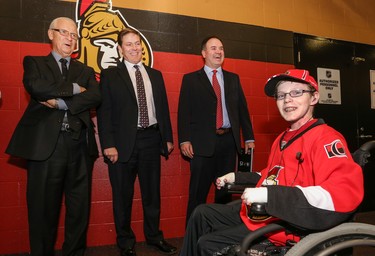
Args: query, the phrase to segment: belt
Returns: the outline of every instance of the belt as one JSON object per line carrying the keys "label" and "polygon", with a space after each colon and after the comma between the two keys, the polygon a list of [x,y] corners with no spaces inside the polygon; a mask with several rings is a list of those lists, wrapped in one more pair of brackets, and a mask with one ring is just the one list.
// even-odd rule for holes
{"label": "belt", "polygon": [[153,129],[155,130],[159,129],[159,127],[157,123],[152,125],[151,125],[147,127],[137,127],[137,130],[140,131],[149,130]]}
{"label": "belt", "polygon": [[69,126],[69,123],[62,123],[62,125],[60,129],[61,132],[71,132],[71,130]]}
{"label": "belt", "polygon": [[221,135],[223,135],[230,132],[231,130],[231,128],[218,128],[220,129],[216,129],[216,134],[220,136]]}

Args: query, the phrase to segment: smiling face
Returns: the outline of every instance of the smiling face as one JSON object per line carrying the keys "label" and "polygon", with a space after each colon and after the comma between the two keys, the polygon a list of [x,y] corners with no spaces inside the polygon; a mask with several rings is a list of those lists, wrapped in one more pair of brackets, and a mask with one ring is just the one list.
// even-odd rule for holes
{"label": "smiling face", "polygon": [[212,38],[207,41],[206,45],[201,52],[203,57],[205,60],[205,64],[209,67],[213,69],[215,69],[219,68],[222,64],[224,60],[224,48],[222,43],[219,39],[215,38]]}
{"label": "smiling face", "polygon": [[[283,100],[277,100],[276,103],[278,108],[281,115],[286,121],[290,123],[292,131],[298,129],[307,122],[313,117],[313,113],[314,107],[317,103],[319,99],[319,93],[316,91],[312,93],[307,92],[298,97],[291,97],[288,93],[286,96]],[[277,87],[277,93],[287,93],[293,90],[311,90],[307,84],[295,82],[287,81],[282,81]]]}
{"label": "smiling face", "polygon": [[[52,45],[52,49],[63,57],[67,57],[71,55],[76,48],[77,42],[77,40],[73,39],[71,35],[71,33],[77,34],[77,27],[74,21],[69,19],[61,18],[53,22],[52,26],[48,31],[48,36],[51,41]],[[69,35],[63,35],[58,31],[52,29],[61,29],[65,30],[69,32]]]}
{"label": "smiling face", "polygon": [[142,58],[142,46],[140,36],[136,34],[129,32],[122,37],[122,41],[121,45],[117,45],[120,52],[123,56],[125,60],[133,64],[136,64],[140,62]]}

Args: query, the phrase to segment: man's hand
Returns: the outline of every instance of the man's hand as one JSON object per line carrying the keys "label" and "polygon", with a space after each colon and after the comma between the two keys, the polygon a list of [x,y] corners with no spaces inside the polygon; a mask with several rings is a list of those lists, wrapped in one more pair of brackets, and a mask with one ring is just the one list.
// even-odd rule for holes
{"label": "man's hand", "polygon": [[81,86],[79,86],[80,88],[80,93],[82,93],[86,91],[86,88]]}
{"label": "man's hand", "polygon": [[234,183],[235,181],[235,176],[234,172],[229,172],[231,173],[228,173],[223,176],[217,178],[216,181],[216,186],[218,190],[219,188],[219,190],[227,183]]}
{"label": "man's hand", "polygon": [[38,102],[45,106],[51,108],[56,108],[57,110],[58,106],[57,101],[56,99],[50,99],[44,102]]}
{"label": "man's hand", "polygon": [[180,145],[180,147],[181,153],[185,156],[191,159],[193,158],[194,154],[193,150],[193,146],[192,146],[191,142],[185,142]]}
{"label": "man's hand", "polygon": [[255,143],[253,142],[246,142],[245,145],[245,154],[250,154],[250,148],[255,148]]}
{"label": "man's hand", "polygon": [[173,143],[169,142],[167,142],[167,147],[169,155],[172,151],[173,151],[174,147]]}
{"label": "man's hand", "polygon": [[117,163],[118,157],[118,152],[116,148],[114,147],[110,147],[112,148],[108,148],[104,149],[103,153],[105,157],[106,157],[114,164],[116,161]]}

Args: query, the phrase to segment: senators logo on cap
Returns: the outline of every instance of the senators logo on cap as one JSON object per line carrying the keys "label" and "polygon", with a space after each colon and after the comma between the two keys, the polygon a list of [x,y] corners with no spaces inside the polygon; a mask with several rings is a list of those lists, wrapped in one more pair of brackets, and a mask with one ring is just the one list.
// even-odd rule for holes
{"label": "senators logo on cap", "polygon": [[314,78],[310,75],[308,70],[296,69],[291,69],[284,72],[286,73],[277,74],[268,79],[264,88],[266,95],[270,97],[274,97],[276,86],[282,81],[289,81],[302,83],[311,85],[315,91],[318,91],[319,89],[318,85]]}

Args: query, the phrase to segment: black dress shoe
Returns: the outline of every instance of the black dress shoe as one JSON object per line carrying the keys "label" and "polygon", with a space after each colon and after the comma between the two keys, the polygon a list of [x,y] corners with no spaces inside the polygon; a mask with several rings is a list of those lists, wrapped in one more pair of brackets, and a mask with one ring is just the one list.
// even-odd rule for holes
{"label": "black dress shoe", "polygon": [[152,246],[156,248],[160,251],[166,254],[175,254],[177,252],[177,248],[171,245],[164,240],[161,240],[157,242],[148,242],[148,245]]}
{"label": "black dress shoe", "polygon": [[135,252],[134,248],[128,248],[126,249],[121,249],[121,256],[136,256],[136,252]]}

